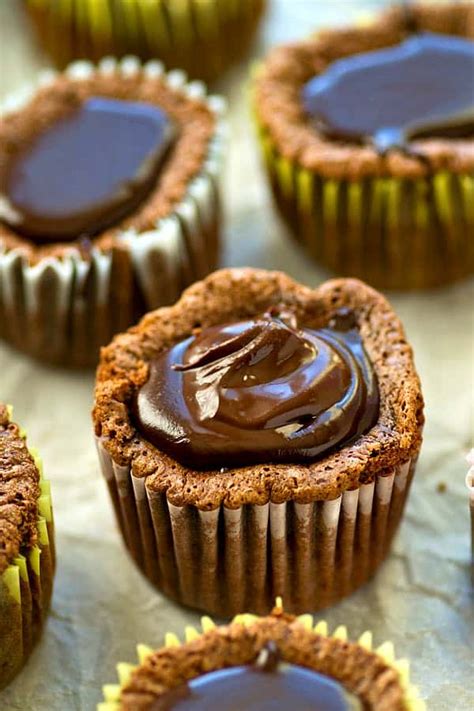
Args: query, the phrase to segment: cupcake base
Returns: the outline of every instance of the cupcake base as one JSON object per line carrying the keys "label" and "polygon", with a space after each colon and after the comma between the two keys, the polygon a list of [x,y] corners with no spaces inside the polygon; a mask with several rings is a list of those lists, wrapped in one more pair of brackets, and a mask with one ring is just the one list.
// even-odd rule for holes
{"label": "cupcake base", "polygon": [[474,242],[471,237],[474,230],[474,176],[466,174],[457,175],[440,171],[428,177],[415,179],[389,177],[368,178],[358,181],[329,179],[301,167],[281,155],[265,130],[260,127],[259,136],[266,170],[276,205],[291,234],[315,261],[335,273],[357,277],[378,288],[389,289],[419,289],[439,286],[457,281],[474,273]]}
{"label": "cupcake base", "polygon": [[106,55],[123,56],[131,53],[144,59],[158,58],[171,68],[180,67],[193,77],[210,81],[220,76],[228,66],[244,56],[253,37],[266,3],[265,0],[206,0],[190,0],[186,2],[164,2],[160,0],[137,0],[109,3],[80,1],[72,4],[58,3],[51,0],[25,0],[36,27],[39,37],[57,65],[62,68],[72,60],[86,58],[96,61]]}
{"label": "cupcake base", "polygon": [[39,501],[38,544],[15,559],[0,577],[0,689],[4,688],[17,674],[23,667],[40,637],[49,609],[52,593],[55,567],[54,526],[48,482],[41,481],[42,493]]}
{"label": "cupcake base", "polygon": [[114,462],[100,439],[97,443],[102,470],[110,492],[119,526],[130,554],[147,578],[167,595],[181,604],[221,617],[228,617],[243,609],[263,615],[269,609],[276,596],[283,596],[286,610],[295,613],[323,608],[344,597],[369,580],[386,556],[401,517],[414,471],[414,461],[382,473],[372,481],[331,501],[316,501],[312,503],[269,503],[262,506],[246,505],[236,509],[220,508],[210,511],[201,511],[192,506],[176,507],[164,495],[151,491],[143,478],[134,477],[129,468]]}

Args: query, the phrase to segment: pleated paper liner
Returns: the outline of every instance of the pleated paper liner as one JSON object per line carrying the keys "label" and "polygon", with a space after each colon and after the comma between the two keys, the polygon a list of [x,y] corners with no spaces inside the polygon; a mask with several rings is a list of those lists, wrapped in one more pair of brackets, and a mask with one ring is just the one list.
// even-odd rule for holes
{"label": "pleated paper liner", "polygon": [[281,595],[289,612],[295,613],[322,608],[347,595],[370,579],[385,557],[400,520],[414,471],[415,460],[381,473],[373,481],[332,500],[300,504],[293,502],[243,506],[234,510],[222,506],[212,511],[201,511],[192,506],[177,507],[168,501],[165,494],[152,491],[144,478],[134,477],[129,467],[113,462],[102,441],[98,438],[97,443],[102,472],[106,480],[124,542],[133,559],[148,579],[167,595],[181,604],[221,617],[229,617],[244,609],[263,614],[269,609],[276,596]]}
{"label": "pleated paper liner", "polygon": [[257,120],[259,143],[276,205],[292,236],[315,261],[337,274],[357,277],[380,289],[419,289],[439,286],[456,281],[474,272],[474,175],[440,171],[429,177],[414,179],[391,177],[367,178],[358,181],[330,179],[304,168],[281,154],[267,131]]}
{"label": "pleated paper liner", "polygon": [[55,566],[54,523],[49,482],[43,478],[42,465],[36,451],[30,448],[30,452],[40,473],[40,484],[41,492],[38,502],[38,544],[18,555],[0,577],[0,689],[8,684],[24,665],[40,636],[48,611],[51,599]]}
{"label": "pleated paper liner", "polygon": [[25,0],[36,25],[39,37],[57,65],[63,67],[74,59],[91,59],[96,61],[106,54],[121,56],[133,54],[145,59],[158,58],[171,67],[179,66],[194,77],[209,81],[219,77],[229,65],[244,56],[252,40],[267,0],[116,0],[112,2],[102,0]]}
{"label": "pleated paper liner", "polygon": [[[199,82],[186,83],[186,75],[178,70],[165,74],[161,63],[152,62],[142,65],[135,57],[128,57],[118,63],[111,57],[101,61],[97,67],[87,62],[79,62],[69,66],[65,73],[71,80],[80,81],[97,72],[104,74],[119,73],[128,78],[143,72],[150,80],[165,81],[173,89],[206,102],[216,117],[216,128],[200,173],[191,180],[183,198],[155,228],[146,232],[124,231],[116,238],[113,249],[106,251],[93,247],[86,254],[74,245],[61,257],[46,257],[33,265],[25,258],[21,248],[6,250],[0,245],[0,337],[22,350],[44,361],[72,366],[90,366],[96,364],[100,346],[110,341],[114,334],[124,330],[146,311],[174,302],[186,286],[204,277],[216,267],[219,258],[220,208],[218,179],[223,151],[225,129],[221,117],[226,105],[219,96],[206,96],[204,85]],[[34,88],[11,96],[0,108],[0,115],[22,108],[35,92]],[[55,80],[55,73],[40,74],[38,85],[44,85]]]}
{"label": "pleated paper liner", "polygon": [[[400,683],[403,689],[406,711],[425,711],[426,707],[425,702],[420,698],[418,689],[410,682],[410,665],[408,659],[396,657],[393,643],[388,641],[375,648],[373,644],[373,637],[371,631],[366,631],[359,638],[357,642],[361,647],[378,655],[388,665],[398,672]],[[126,687],[133,673],[155,650],[145,644],[137,644],[137,651],[138,664],[118,663],[117,668],[118,684],[107,684],[103,686],[103,695],[104,701],[97,705],[97,711],[120,711],[120,698],[122,690]],[[345,642],[349,639],[346,627],[342,625],[337,627],[332,634],[329,633],[327,623],[323,620],[316,622],[311,614],[303,614],[297,619],[308,631],[312,631],[319,636],[334,638]],[[201,630],[191,626],[186,627],[184,644],[188,644],[215,628],[215,624],[210,617],[202,617],[201,622]],[[238,614],[231,622],[250,627],[258,618],[251,614]],[[181,646],[182,642],[174,633],[166,633],[164,640],[164,648]],[[282,606],[281,599],[277,599],[276,607],[281,610]]]}

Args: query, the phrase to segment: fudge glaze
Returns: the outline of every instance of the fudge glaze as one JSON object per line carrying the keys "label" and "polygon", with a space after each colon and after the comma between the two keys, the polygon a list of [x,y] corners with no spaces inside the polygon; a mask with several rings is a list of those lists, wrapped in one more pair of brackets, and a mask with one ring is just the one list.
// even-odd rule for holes
{"label": "fudge glaze", "polygon": [[355,711],[361,709],[361,705],[354,695],[345,691],[342,686],[329,677],[304,667],[283,662],[279,659],[277,646],[270,643],[263,648],[254,664],[223,669],[205,674],[175,688],[154,701],[149,711],[208,711],[213,708],[222,711],[285,711],[292,709],[300,711]]}
{"label": "fudge glaze", "polygon": [[409,140],[422,137],[468,137],[474,134],[474,99],[473,94],[474,58],[474,42],[463,38],[432,33],[420,33],[393,47],[354,55],[333,62],[326,71],[310,80],[303,86],[302,101],[307,113],[323,133],[333,138],[347,140],[367,141],[382,153],[393,148],[403,149]]}
{"label": "fudge glaze", "polygon": [[233,467],[266,462],[310,462],[331,450],[355,439],[373,426],[378,418],[379,398],[376,378],[357,329],[353,311],[340,310],[325,328],[315,330],[298,326],[293,315],[286,313],[266,313],[252,319],[208,327],[177,343],[150,362],[148,379],[135,396],[133,407],[137,428],[148,441],[186,466],[203,470]]}
{"label": "fudge glaze", "polygon": [[167,115],[159,108],[150,104],[118,100],[101,97],[93,97],[80,104],[70,113],[47,128],[19,152],[12,153],[0,186],[0,218],[21,234],[39,243],[72,240],[82,237],[91,237],[123,218],[139,206],[156,183],[167,151],[173,139],[174,129]]}

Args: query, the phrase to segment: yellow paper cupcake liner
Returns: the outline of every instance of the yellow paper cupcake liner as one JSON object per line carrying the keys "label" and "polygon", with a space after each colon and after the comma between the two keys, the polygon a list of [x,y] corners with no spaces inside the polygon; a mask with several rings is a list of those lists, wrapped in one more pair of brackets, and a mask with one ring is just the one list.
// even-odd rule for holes
{"label": "yellow paper cupcake liner", "polygon": [[[406,711],[426,711],[426,704],[420,697],[417,687],[413,685],[410,679],[410,666],[408,658],[396,658],[393,642],[387,641],[374,648],[372,631],[365,631],[357,641],[359,645],[381,657],[386,664],[394,668],[398,673],[401,685],[404,691]],[[103,685],[103,701],[97,705],[97,711],[119,711],[121,691],[128,684],[133,673],[156,650],[144,644],[138,644],[136,648],[138,663],[136,664],[122,662],[117,664],[118,683]],[[330,634],[327,622],[322,619],[316,622],[312,614],[305,614],[298,616],[298,620],[306,629],[322,636],[331,637],[344,641],[348,641],[348,632],[346,626],[340,625]],[[217,626],[210,617],[204,616],[201,620],[201,629],[191,626],[186,626],[184,634],[184,643],[189,643]],[[249,626],[259,619],[256,615],[243,613],[235,616],[231,622]],[[173,647],[182,645],[181,640],[173,633],[168,632],[164,638],[164,647]],[[282,610],[284,606],[280,597],[276,599],[276,608]]]}
{"label": "yellow paper cupcake liner", "polygon": [[146,59],[157,57],[171,67],[179,66],[193,76],[208,80],[216,78],[233,62],[243,55],[253,36],[267,0],[121,0],[113,2],[106,0],[25,0],[46,48],[59,66],[63,67],[73,59],[82,58],[97,60],[107,54],[122,56],[131,53]]}
{"label": "yellow paper cupcake liner", "polygon": [[[42,463],[35,449],[29,448],[30,453],[40,474],[40,495],[38,499],[38,516],[37,520],[38,534],[37,544],[16,557],[0,577],[0,689],[4,687],[23,667],[41,633],[51,599],[55,566],[54,521],[49,480],[44,480]],[[9,405],[8,411],[10,422],[12,418],[12,409]],[[25,431],[21,431],[21,436],[26,439]]]}
{"label": "yellow paper cupcake liner", "polygon": [[[442,170],[428,177],[415,179],[392,177],[365,178],[359,181],[331,179],[303,167],[281,154],[271,136],[259,119],[258,111],[254,111],[259,145],[277,208],[292,234],[313,259],[336,274],[358,277],[381,289],[416,289],[432,287],[456,281],[474,272],[474,174],[453,174]],[[258,76],[258,66],[253,75]]]}

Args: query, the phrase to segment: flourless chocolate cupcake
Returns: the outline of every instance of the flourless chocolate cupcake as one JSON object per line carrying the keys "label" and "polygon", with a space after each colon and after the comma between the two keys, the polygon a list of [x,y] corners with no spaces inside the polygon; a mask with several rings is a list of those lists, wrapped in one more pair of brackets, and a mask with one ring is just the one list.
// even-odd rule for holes
{"label": "flourless chocolate cupcake", "polygon": [[116,338],[103,352],[97,374],[94,422],[102,470],[106,478],[124,540],[133,558],[152,582],[178,602],[225,617],[242,610],[265,611],[278,594],[283,596],[288,610],[299,612],[328,605],[367,581],[385,557],[403,510],[421,442],[423,403],[412,354],[400,322],[382,296],[357,280],[334,280],[312,291],[282,274],[251,269],[219,271],[187,290],[175,306],[149,313],[138,326]]}
{"label": "flourless chocolate cupcake", "polygon": [[97,711],[206,711],[210,709],[259,711],[270,707],[273,711],[287,711],[292,708],[304,711],[423,711],[426,706],[409,680],[409,664],[406,659],[396,660],[392,643],[387,642],[373,651],[371,632],[364,633],[357,643],[348,642],[346,627],[338,627],[332,636],[328,636],[326,623],[320,621],[315,627],[312,616],[307,614],[297,618],[286,616],[278,606],[270,617],[258,618],[248,615],[238,615],[230,625],[216,628],[209,618],[203,620],[203,636],[192,628],[187,628],[185,644],[181,645],[175,635],[167,635],[167,646],[155,651],[142,645],[138,645],[139,665],[118,664],[120,684],[104,686],[105,702],[98,705]]}
{"label": "flourless chocolate cupcake", "polygon": [[474,6],[470,3],[410,4],[408,9],[394,8],[367,25],[326,31],[302,42],[277,48],[255,72],[254,103],[260,141],[277,208],[299,243],[321,264],[339,274],[355,275],[381,288],[424,288],[451,282],[474,272],[474,143],[474,115],[472,100],[472,77],[474,70]]}
{"label": "flourless chocolate cupcake", "polygon": [[121,56],[132,53],[144,59],[158,58],[170,67],[181,67],[193,77],[208,81],[218,78],[230,65],[244,56],[254,36],[266,3],[262,0],[118,0],[109,3],[98,0],[76,0],[72,3],[57,2],[57,0],[24,0],[38,30],[38,36],[56,63],[62,67],[73,59],[98,59],[107,54]]}
{"label": "flourless chocolate cupcake", "polygon": [[141,66],[137,59],[129,58],[119,63],[108,59],[96,66],[85,62],[72,65],[62,74],[41,76],[38,89],[7,101],[0,125],[0,336],[40,359],[67,365],[95,365],[99,347],[149,309],[175,301],[183,288],[216,267],[219,242],[219,205],[217,180],[222,149],[221,98],[206,97],[203,85],[197,82],[186,84],[183,72],[165,73],[157,61]]}
{"label": "flourless chocolate cupcake", "polygon": [[55,564],[54,529],[49,483],[43,479],[41,464],[36,454],[27,447],[25,435],[12,420],[12,409],[0,403],[0,690],[22,669],[41,633],[48,610],[52,591]]}

